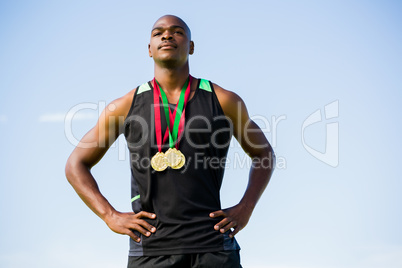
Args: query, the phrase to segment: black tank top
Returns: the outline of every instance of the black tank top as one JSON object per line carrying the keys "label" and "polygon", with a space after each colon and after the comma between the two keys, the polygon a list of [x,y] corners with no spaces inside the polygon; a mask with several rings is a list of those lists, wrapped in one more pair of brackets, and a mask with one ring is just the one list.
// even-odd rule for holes
{"label": "black tank top", "polygon": [[[213,228],[215,224],[219,222],[221,218],[213,219],[209,217],[210,213],[221,209],[220,198],[220,192],[225,166],[225,160],[228,150],[232,134],[231,124],[224,115],[211,82],[199,78],[197,87],[193,96],[188,102],[185,112],[185,125],[183,133],[179,139],[179,150],[186,156],[186,165],[177,170],[169,168],[161,172],[154,171],[150,164],[150,159],[157,153],[158,149],[156,142],[154,117],[153,90],[151,82],[145,83],[137,88],[131,107],[124,124],[125,135],[130,154],[132,199],[132,208],[135,213],[142,211],[153,212],[157,216],[155,220],[144,219],[157,228],[156,232],[149,237],[141,236],[141,242],[137,243],[130,238],[130,256],[150,256],[210,252],[240,249],[234,238],[230,239],[227,234],[222,234]],[[167,126],[165,116],[161,116],[162,124],[162,130],[166,130]],[[161,151],[165,152],[168,148],[168,144],[164,144]],[[161,106],[161,115],[165,112]]]}

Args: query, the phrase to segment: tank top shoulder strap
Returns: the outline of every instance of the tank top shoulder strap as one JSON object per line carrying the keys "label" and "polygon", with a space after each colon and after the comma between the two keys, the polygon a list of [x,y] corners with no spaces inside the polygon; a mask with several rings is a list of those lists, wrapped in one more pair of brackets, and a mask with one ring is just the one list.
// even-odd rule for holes
{"label": "tank top shoulder strap", "polygon": [[138,87],[137,91],[137,95],[147,91],[151,90],[151,87],[149,82],[145,82],[147,83],[144,83]]}
{"label": "tank top shoulder strap", "polygon": [[200,81],[199,88],[206,91],[211,92],[212,92],[211,82],[208,80],[204,79],[200,79]]}

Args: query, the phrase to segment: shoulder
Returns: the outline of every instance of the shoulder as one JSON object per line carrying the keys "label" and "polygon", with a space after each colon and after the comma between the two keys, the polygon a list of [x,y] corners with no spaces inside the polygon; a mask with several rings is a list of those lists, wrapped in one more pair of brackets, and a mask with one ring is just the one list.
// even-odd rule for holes
{"label": "shoulder", "polygon": [[225,89],[218,85],[214,83],[212,83],[214,89],[219,101],[221,102],[225,102],[242,101],[242,100],[239,95],[238,96],[235,92]]}
{"label": "shoulder", "polygon": [[232,91],[225,89],[218,85],[214,83],[212,83],[215,93],[222,108],[225,114],[226,115],[230,117],[236,117],[236,114],[238,114],[238,110],[242,108],[246,108],[244,102],[239,95]]}
{"label": "shoulder", "polygon": [[106,113],[110,116],[114,116],[119,117],[123,116],[125,120],[125,118],[129,111],[137,88],[133,89],[123,96],[114,100],[108,104],[105,110]]}

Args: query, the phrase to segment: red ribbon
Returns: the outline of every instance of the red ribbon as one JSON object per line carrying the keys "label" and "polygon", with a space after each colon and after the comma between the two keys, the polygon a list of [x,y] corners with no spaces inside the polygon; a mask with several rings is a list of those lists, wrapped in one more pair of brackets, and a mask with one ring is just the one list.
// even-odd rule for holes
{"label": "red ribbon", "polygon": [[[169,136],[169,131],[172,132],[173,128],[179,101],[177,103],[173,112],[173,114],[169,108],[169,112],[170,130],[167,126],[164,137],[162,143],[162,131],[161,122],[160,105],[160,101],[161,97],[160,90],[161,90],[158,85],[155,78],[153,80],[154,115],[155,121],[155,131],[157,144],[159,153],[162,149],[162,144],[166,143]],[[189,81],[185,92],[183,110],[181,115],[180,122],[178,128],[177,140],[175,146],[177,150],[179,146],[179,138],[181,134],[184,130],[185,118],[185,111],[190,95],[191,89],[192,77],[193,76],[189,75]]]}

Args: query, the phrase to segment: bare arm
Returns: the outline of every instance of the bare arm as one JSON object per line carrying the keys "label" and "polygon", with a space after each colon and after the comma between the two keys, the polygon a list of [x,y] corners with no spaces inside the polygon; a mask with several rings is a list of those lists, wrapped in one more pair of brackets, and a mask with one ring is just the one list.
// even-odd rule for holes
{"label": "bare arm", "polygon": [[249,175],[249,180],[247,188],[241,200],[236,206],[211,213],[211,217],[223,217],[225,218],[213,227],[223,233],[234,227],[234,231],[230,234],[231,238],[246,226],[257,203],[268,183],[274,169],[275,161],[275,156],[273,150],[261,129],[250,119],[245,105],[243,101],[239,96],[216,85],[214,85],[216,93],[225,115],[230,118],[233,124],[233,134],[240,144],[245,152],[252,158],[252,164]]}
{"label": "bare arm", "polygon": [[116,211],[108,201],[101,193],[95,180],[90,171],[93,166],[98,163],[113,143],[123,131],[123,124],[130,107],[134,92],[134,90],[109,104],[102,113],[97,123],[82,139],[70,156],[66,164],[65,172],[68,180],[80,197],[90,209],[102,219],[114,232],[128,235],[136,241],[140,240],[131,230],[136,230],[144,235],[149,236],[151,232],[155,232],[155,228],[140,218],[154,218],[157,216],[149,212],[131,213],[123,213]]}

